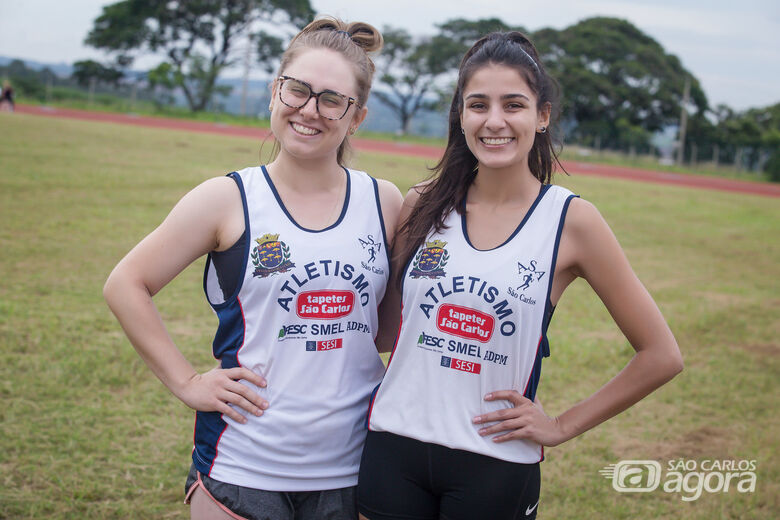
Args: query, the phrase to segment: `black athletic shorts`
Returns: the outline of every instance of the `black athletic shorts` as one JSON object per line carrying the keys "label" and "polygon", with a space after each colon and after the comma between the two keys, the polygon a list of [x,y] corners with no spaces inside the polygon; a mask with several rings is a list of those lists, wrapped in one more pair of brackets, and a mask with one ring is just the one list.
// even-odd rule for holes
{"label": "black athletic shorts", "polygon": [[474,520],[535,519],[538,509],[540,486],[540,463],[528,464],[514,463],[467,451],[452,449],[440,445],[427,443],[385,432],[369,431],[362,456],[358,486],[358,510],[370,520]]}

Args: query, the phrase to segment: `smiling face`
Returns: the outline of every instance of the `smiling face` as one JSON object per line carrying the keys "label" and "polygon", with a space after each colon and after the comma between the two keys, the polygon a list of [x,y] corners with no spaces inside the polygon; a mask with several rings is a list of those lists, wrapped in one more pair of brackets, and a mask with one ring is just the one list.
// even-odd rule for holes
{"label": "smiling face", "polygon": [[537,97],[521,74],[517,69],[504,65],[488,64],[475,71],[463,88],[463,107],[460,119],[468,147],[477,159],[480,168],[501,169],[520,166],[528,171],[528,155],[534,143],[536,132],[549,125],[550,111],[549,106],[537,107]]}
{"label": "smiling face", "polygon": [[[301,108],[292,108],[282,103],[279,97],[279,79],[274,84],[271,105],[271,129],[280,146],[282,154],[289,154],[301,160],[321,160],[331,158],[335,162],[338,149],[350,129],[357,128],[366,115],[366,109],[351,105],[341,120],[329,120],[319,115],[316,105],[317,101],[313,96]],[[328,90],[340,93],[348,97],[358,98],[354,67],[340,53],[324,48],[314,48],[302,51],[282,72],[282,74],[308,84],[316,92]]]}

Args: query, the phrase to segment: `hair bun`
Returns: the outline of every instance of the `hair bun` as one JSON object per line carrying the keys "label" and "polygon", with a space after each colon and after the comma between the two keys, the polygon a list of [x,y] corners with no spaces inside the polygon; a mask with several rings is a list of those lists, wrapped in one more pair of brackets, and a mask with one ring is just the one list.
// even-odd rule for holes
{"label": "hair bun", "polygon": [[362,48],[367,53],[379,51],[383,45],[383,38],[381,34],[376,28],[369,24],[361,22],[354,22],[349,24],[346,30],[353,42]]}
{"label": "hair bun", "polygon": [[316,19],[307,25],[295,39],[299,36],[308,33],[319,31],[332,31],[336,33],[342,33],[350,39],[367,53],[375,52],[381,49],[383,44],[383,39],[380,32],[376,28],[369,24],[361,22],[357,22],[347,23],[339,19],[328,16],[324,16]]}

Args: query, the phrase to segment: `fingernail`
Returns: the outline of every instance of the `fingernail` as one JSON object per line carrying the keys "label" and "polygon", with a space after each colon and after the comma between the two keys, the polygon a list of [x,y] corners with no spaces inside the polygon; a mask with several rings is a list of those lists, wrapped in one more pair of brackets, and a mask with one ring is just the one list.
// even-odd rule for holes
{"label": "fingernail", "polygon": [[263,403],[262,401],[261,408],[263,409],[267,409],[269,405],[270,404],[266,401],[264,401]]}
{"label": "fingernail", "polygon": [[476,423],[480,423],[482,419],[481,416],[475,416],[472,421],[476,424]]}
{"label": "fingernail", "polygon": [[264,412],[260,409],[256,409],[255,414],[257,416],[261,416],[263,413]]}
{"label": "fingernail", "polygon": [[482,430],[478,430],[480,431],[478,432],[480,436],[485,436],[487,433],[488,432],[484,429],[480,429]]}
{"label": "fingernail", "polygon": [[485,395],[485,399],[491,399],[493,396],[493,394],[491,393],[489,393]]}

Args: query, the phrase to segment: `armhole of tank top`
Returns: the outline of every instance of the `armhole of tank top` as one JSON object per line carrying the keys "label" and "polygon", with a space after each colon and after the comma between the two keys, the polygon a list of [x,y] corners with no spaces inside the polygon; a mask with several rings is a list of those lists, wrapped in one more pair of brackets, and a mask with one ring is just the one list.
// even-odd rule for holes
{"label": "armhole of tank top", "polygon": [[577,194],[569,194],[564,202],[562,207],[557,230],[553,248],[553,252],[550,267],[550,276],[548,282],[548,286],[543,317],[542,330],[542,340],[546,347],[542,357],[550,357],[549,344],[547,340],[547,332],[551,319],[551,315],[554,308],[550,299],[558,253],[563,228],[570,203],[572,199],[579,197]]}
{"label": "armhole of tank top", "polygon": [[369,176],[373,184],[373,186],[378,216],[382,233],[386,257],[388,264],[388,281],[392,275],[392,266],[390,262],[390,249],[387,237],[387,233],[382,210],[377,181],[373,176]]}
{"label": "armhole of tank top", "polygon": [[[241,196],[245,227],[244,234],[246,238],[244,246],[244,253],[240,273],[240,277],[232,295],[219,303],[213,303],[208,292],[207,279],[212,261],[212,254],[208,253],[204,268],[203,281],[203,289],[209,304],[215,309],[223,307],[236,299],[243,285],[244,281],[251,243],[250,229],[248,207],[246,195],[243,183],[240,174],[234,171],[226,175],[234,180],[239,190]],[[214,275],[217,276],[215,271]]]}

